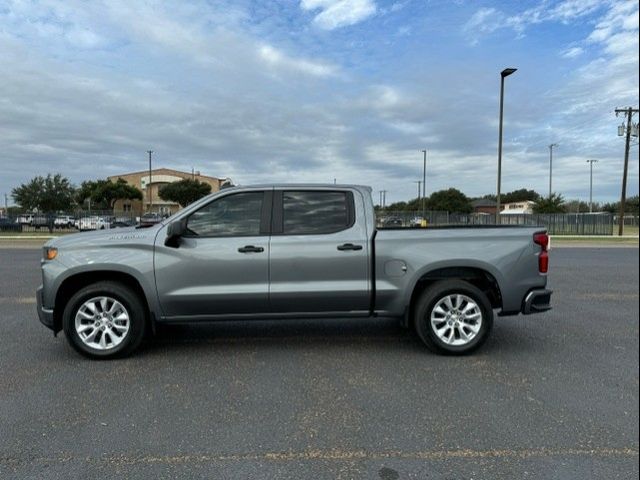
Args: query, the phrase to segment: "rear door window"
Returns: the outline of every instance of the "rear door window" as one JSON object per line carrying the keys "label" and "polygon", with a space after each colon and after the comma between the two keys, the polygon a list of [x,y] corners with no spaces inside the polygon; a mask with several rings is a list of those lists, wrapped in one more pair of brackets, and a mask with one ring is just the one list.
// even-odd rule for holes
{"label": "rear door window", "polygon": [[283,191],[283,234],[287,235],[314,234],[322,234],[333,233],[350,228],[353,224],[353,197],[349,192],[331,191]]}

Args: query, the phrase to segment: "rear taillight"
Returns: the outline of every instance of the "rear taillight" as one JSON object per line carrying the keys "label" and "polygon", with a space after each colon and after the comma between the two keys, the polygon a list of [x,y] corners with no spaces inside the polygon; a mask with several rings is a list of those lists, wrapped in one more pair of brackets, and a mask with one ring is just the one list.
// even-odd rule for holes
{"label": "rear taillight", "polygon": [[549,243],[549,237],[547,233],[543,232],[541,232],[534,234],[533,239],[535,244],[540,245],[542,250],[538,258],[539,262],[539,273],[548,273],[549,261],[548,251]]}

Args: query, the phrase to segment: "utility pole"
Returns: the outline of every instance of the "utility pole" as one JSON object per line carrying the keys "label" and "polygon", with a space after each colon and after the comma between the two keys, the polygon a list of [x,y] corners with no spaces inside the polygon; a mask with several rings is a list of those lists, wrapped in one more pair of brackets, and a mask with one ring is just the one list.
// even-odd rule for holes
{"label": "utility pole", "polygon": [[418,192],[417,190],[418,195],[417,198],[420,202],[421,198],[421,189],[422,181],[418,180],[413,182],[417,184]]}
{"label": "utility pole", "polygon": [[149,162],[149,180],[147,185],[147,189],[149,205],[149,212],[151,212],[152,208],[152,193],[151,189],[152,177],[152,155],[153,151],[151,150],[147,150]]}
{"label": "utility pole", "polygon": [[383,198],[383,192],[381,189],[379,192],[379,205],[382,210]]}
{"label": "utility pole", "polygon": [[424,155],[423,158],[423,172],[422,195],[422,202],[421,206],[422,210],[422,219],[424,220],[426,213],[425,209],[426,201],[426,169],[427,155],[427,151],[426,149],[422,150],[422,151]]}
{"label": "utility pole", "polygon": [[[620,113],[624,113],[627,117],[626,133],[625,154],[621,198],[618,217],[619,225],[618,235],[622,237],[624,226],[624,218],[626,198],[626,191],[628,172],[628,166],[632,125],[632,117],[634,113],[638,113],[638,109],[634,109],[631,107],[624,109],[616,109],[615,112],[617,117]],[[621,133],[619,128],[619,130],[619,136]]]}
{"label": "utility pole", "polygon": [[5,204],[5,212],[8,216],[8,196],[5,192],[4,196]]}
{"label": "utility pole", "polygon": [[558,146],[558,144],[557,143],[553,143],[548,146],[549,150],[549,198],[551,198],[552,192],[552,176],[553,156],[553,148]]}
{"label": "utility pole", "polygon": [[382,208],[384,209],[386,206],[386,196],[387,190],[382,190]]}
{"label": "utility pole", "polygon": [[593,163],[597,163],[599,161],[596,159],[593,159],[585,161],[590,164],[590,185],[589,204],[589,213],[593,213]]}

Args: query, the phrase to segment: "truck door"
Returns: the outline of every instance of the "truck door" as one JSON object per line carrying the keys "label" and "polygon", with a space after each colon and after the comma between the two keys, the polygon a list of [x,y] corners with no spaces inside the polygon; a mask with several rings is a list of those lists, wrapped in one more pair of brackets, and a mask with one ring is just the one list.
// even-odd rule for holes
{"label": "truck door", "polygon": [[265,313],[269,311],[268,290],[269,224],[270,220],[272,190],[231,193],[215,199],[191,214],[187,220],[187,232],[181,238],[177,248],[164,246],[165,233],[161,231],[157,237],[155,255],[155,269],[157,290],[163,313],[167,316],[209,316],[235,314]]}
{"label": "truck door", "polygon": [[349,191],[318,189],[274,190],[274,208],[270,249],[270,300],[272,313],[298,312],[305,313],[368,314],[370,289],[369,274],[369,248],[364,215],[364,204],[361,196]]}

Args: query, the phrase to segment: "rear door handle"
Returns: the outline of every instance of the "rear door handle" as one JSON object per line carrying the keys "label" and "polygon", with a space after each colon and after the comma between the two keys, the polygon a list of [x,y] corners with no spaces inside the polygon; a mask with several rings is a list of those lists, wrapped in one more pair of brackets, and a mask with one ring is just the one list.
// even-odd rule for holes
{"label": "rear door handle", "polygon": [[350,243],[346,243],[338,246],[337,249],[342,251],[351,250],[362,250],[362,245],[358,245]]}
{"label": "rear door handle", "polygon": [[264,251],[264,247],[257,247],[252,245],[248,245],[243,247],[238,248],[238,252],[243,253],[260,253]]}

